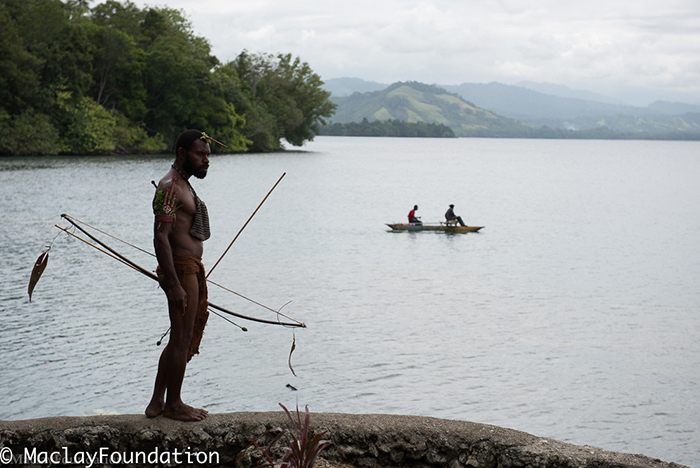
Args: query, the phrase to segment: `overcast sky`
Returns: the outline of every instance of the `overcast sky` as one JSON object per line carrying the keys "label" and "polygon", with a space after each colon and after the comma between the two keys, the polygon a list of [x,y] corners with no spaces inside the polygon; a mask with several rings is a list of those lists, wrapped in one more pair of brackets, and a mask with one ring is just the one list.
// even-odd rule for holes
{"label": "overcast sky", "polygon": [[138,6],[165,6],[184,10],[196,33],[208,39],[216,56],[223,62],[232,61],[244,48],[250,52],[291,53],[309,64],[323,78],[354,77],[385,83],[410,80],[437,84],[484,83],[495,81],[510,84],[526,81],[554,83],[616,97],[642,106],[659,99],[700,103],[700,0],[338,0],[174,0],[146,1],[136,0]]}

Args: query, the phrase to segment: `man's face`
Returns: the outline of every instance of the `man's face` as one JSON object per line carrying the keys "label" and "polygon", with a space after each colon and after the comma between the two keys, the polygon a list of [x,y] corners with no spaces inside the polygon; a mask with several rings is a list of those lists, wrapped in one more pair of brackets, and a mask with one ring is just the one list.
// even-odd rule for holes
{"label": "man's face", "polygon": [[209,161],[208,157],[210,153],[210,145],[200,139],[194,141],[189,151],[187,152],[185,160],[183,163],[183,169],[197,178],[202,179],[206,177],[209,165]]}

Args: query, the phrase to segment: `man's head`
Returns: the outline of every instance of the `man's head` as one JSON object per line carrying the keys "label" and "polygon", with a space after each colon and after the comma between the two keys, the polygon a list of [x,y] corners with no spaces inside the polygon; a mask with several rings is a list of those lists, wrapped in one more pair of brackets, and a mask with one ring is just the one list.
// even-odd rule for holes
{"label": "man's head", "polygon": [[418,206],[416,205],[415,204],[413,209],[415,210],[418,210]]}
{"label": "man's head", "polygon": [[454,208],[454,204],[450,204],[449,207],[450,208]]}
{"label": "man's head", "polygon": [[206,177],[209,164],[210,147],[206,138],[201,138],[205,135],[201,131],[191,129],[180,134],[176,142],[175,153],[176,151],[176,160],[184,171],[200,179]]}

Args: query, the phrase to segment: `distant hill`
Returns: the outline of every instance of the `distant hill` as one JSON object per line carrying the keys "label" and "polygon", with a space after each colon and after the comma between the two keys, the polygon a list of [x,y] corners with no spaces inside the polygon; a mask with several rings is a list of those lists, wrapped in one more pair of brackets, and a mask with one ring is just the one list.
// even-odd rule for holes
{"label": "distant hill", "polygon": [[493,82],[486,84],[467,83],[451,86],[443,86],[447,90],[458,94],[479,106],[508,117],[513,118],[537,126],[547,125],[556,128],[565,128],[576,129],[575,120],[581,117],[590,117],[619,114],[631,114],[636,115],[649,113],[643,109],[621,104],[614,104],[575,98],[568,98],[546,94],[520,87]]}
{"label": "distant hill", "polygon": [[475,106],[456,95],[436,86],[413,82],[398,82],[385,89],[368,93],[355,93],[349,96],[341,97],[332,96],[331,99],[339,105],[333,118],[333,122],[345,123],[358,122],[365,118],[369,120],[401,120],[409,122],[418,122],[442,124],[450,127],[457,136],[487,136],[491,137],[502,136],[525,135],[534,130],[530,126],[495,114]]}
{"label": "distant hill", "polygon": [[377,91],[387,88],[390,84],[385,84],[372,81],[366,81],[359,78],[336,78],[326,80],[322,86],[323,89],[330,92],[333,96],[340,97],[348,96],[356,92],[363,93]]}
{"label": "distant hill", "polygon": [[572,89],[567,86],[549,83],[539,83],[528,81],[521,81],[515,86],[532,90],[543,94],[567,98],[579,99],[604,103],[622,105],[626,105],[626,102],[596,93],[584,90]]}
{"label": "distant hill", "polygon": [[516,86],[505,85],[496,82],[487,84],[464,84],[456,86],[444,86],[449,91],[454,92],[476,104],[495,113],[538,127],[546,126],[555,129],[562,129],[578,131],[592,130],[604,126],[617,133],[644,134],[654,133],[655,137],[675,133],[700,133],[700,106],[659,101],[645,108],[613,103],[550,95]]}
{"label": "distant hill", "polygon": [[[440,117],[424,112],[416,113],[424,121],[450,125],[458,136],[472,135],[479,129],[493,136],[501,135],[505,129],[509,136],[533,136],[533,130],[542,137],[565,138],[594,136],[592,137],[700,139],[700,106],[696,105],[658,101],[645,108],[616,103],[609,99],[605,102],[593,100],[598,95],[555,85],[522,83],[543,90],[548,90],[561,95],[546,94],[530,89],[493,82],[486,84],[466,83],[459,85],[428,85],[443,94],[461,98],[467,105],[479,111],[471,115],[471,120],[453,122],[448,110],[443,108]],[[332,100],[340,105],[332,120],[338,122],[360,121],[363,117],[372,120],[401,119],[409,121],[410,109],[406,108],[403,115],[396,112],[401,106],[396,102],[385,105],[378,101],[387,97],[397,97],[401,92],[385,97],[382,93],[390,89],[379,83],[356,79],[342,78],[328,81],[324,86],[327,90],[342,89],[343,95],[333,93]],[[362,92],[353,98],[352,93],[361,89],[372,89],[372,93]],[[488,114],[494,116],[475,124],[477,116],[484,117]],[[578,132],[575,136],[562,130]],[[591,98],[569,97],[564,96],[587,96]],[[403,83],[415,87],[418,83]]]}
{"label": "distant hill", "polygon": [[649,105],[649,107],[652,111],[668,115],[680,115],[688,113],[700,113],[700,105],[686,104],[685,103],[661,101],[657,101]]}

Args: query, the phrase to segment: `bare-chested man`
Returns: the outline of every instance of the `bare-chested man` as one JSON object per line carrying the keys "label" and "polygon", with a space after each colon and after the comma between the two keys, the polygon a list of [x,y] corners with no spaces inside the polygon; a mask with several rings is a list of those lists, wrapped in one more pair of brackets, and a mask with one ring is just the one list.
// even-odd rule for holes
{"label": "bare-chested man", "polygon": [[195,421],[204,419],[209,412],[185,404],[181,398],[181,389],[187,363],[193,355],[198,353],[199,344],[208,315],[206,281],[201,259],[203,251],[203,241],[209,237],[209,222],[205,206],[196,195],[189,182],[189,177],[204,178],[207,173],[210,153],[209,138],[199,130],[188,130],[179,136],[176,143],[176,159],[170,170],[159,182],[153,204],[155,216],[154,235],[154,244],[159,266],[158,273],[160,284],[167,296],[171,328],[169,341],[160,357],[153,396],[145,412],[148,417],[163,416],[178,420]]}

